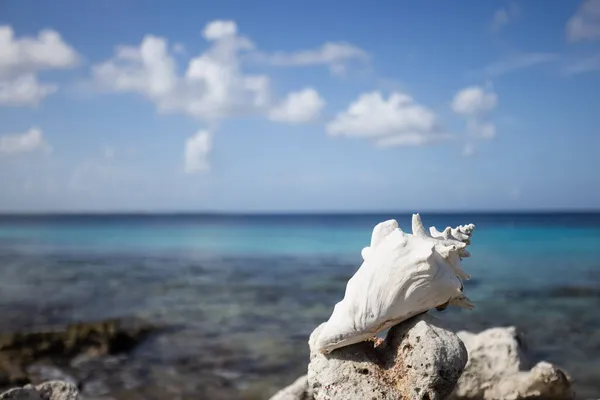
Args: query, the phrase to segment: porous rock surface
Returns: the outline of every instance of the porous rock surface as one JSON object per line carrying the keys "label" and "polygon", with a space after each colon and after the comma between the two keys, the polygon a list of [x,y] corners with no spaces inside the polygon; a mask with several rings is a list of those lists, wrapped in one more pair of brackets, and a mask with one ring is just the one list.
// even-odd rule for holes
{"label": "porous rock surface", "polygon": [[270,400],[313,400],[314,398],[308,387],[308,378],[306,374],[297,379],[295,382],[273,395]]}
{"label": "porous rock surface", "polygon": [[535,399],[552,400],[568,400],[574,398],[569,376],[559,368],[547,362],[540,362],[530,369],[525,350],[523,338],[514,327],[487,329],[479,334],[462,331],[458,333],[468,351],[469,359],[466,367],[451,398],[455,400],[531,400]]}
{"label": "porous rock surface", "polygon": [[75,400],[79,399],[77,387],[72,384],[60,381],[49,381],[36,386],[28,385],[21,388],[16,388],[0,394],[0,400]]}
{"label": "porous rock surface", "polygon": [[309,342],[311,352],[307,378],[307,388],[303,395],[312,395],[315,400],[378,399],[384,400],[415,399],[444,399],[452,392],[467,362],[466,348],[456,334],[439,326],[436,319],[427,314],[422,314],[391,328],[385,340],[375,339],[337,349],[326,355],[322,354],[315,346],[323,324],[312,333]]}

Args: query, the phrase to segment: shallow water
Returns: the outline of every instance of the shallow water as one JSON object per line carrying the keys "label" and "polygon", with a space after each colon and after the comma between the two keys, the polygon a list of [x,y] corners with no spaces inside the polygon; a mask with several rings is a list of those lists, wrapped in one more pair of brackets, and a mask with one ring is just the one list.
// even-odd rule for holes
{"label": "shallow water", "polygon": [[[145,391],[150,383],[188,396],[203,395],[208,398],[265,397],[304,372],[308,360],[307,339],[312,330],[329,316],[334,304],[342,298],[346,281],[360,265],[360,249],[368,244],[374,224],[395,217],[405,231],[410,229],[410,215],[389,214],[375,215],[252,216],[70,216],[0,217],[0,330],[7,331],[57,323],[113,317],[139,317],[173,328],[143,344],[128,360],[108,360],[119,367],[84,386],[84,391],[99,396],[109,393],[119,398],[133,398],[132,392],[151,399]],[[470,251],[473,257],[464,261],[464,267],[474,278],[465,284],[469,296],[478,306],[474,311],[450,310],[436,314],[457,329],[479,330],[498,325],[514,325],[524,332],[534,361],[543,359],[559,364],[573,375],[581,397],[600,397],[600,236],[600,214],[481,214],[461,215],[423,214],[424,224],[442,227],[472,222],[477,225]]]}

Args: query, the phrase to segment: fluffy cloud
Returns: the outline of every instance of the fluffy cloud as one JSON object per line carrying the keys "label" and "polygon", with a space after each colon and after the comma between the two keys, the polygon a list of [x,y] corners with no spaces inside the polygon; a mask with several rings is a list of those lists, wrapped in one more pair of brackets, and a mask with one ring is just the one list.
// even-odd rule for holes
{"label": "fluffy cloud", "polygon": [[0,155],[5,154],[7,155],[25,153],[41,150],[46,151],[50,151],[51,147],[46,143],[43,137],[43,132],[37,128],[32,128],[24,133],[17,133],[1,135],[0,138]]}
{"label": "fluffy cloud", "polygon": [[56,85],[50,84],[43,84],[39,82],[34,74],[25,74],[12,79],[0,80],[0,106],[36,106],[47,96],[55,92],[57,89]]}
{"label": "fluffy cloud", "polygon": [[[146,34],[139,46],[117,46],[113,58],[92,67],[92,77],[95,84],[100,90],[121,93],[129,92],[141,95],[153,102],[159,112],[180,113],[191,116],[212,126],[225,118],[243,115],[263,115],[274,121],[297,124],[310,121],[317,117],[325,102],[315,90],[310,88],[289,95],[279,103],[273,102],[269,76],[262,74],[248,74],[243,69],[242,56],[256,51],[254,43],[239,33],[235,21],[217,20],[206,25],[201,33],[209,45],[204,52],[190,59],[187,67],[179,69],[175,57],[177,46],[170,46],[165,38]],[[211,149],[210,135],[203,131],[189,139],[186,145],[185,163],[187,172],[199,172],[207,169],[206,157]],[[314,63],[323,62],[333,64],[349,57],[354,50],[340,46],[325,45],[319,59],[302,57],[294,62]]]}
{"label": "fluffy cloud", "polygon": [[160,112],[181,112],[201,120],[212,122],[237,114],[258,112],[266,109],[270,98],[270,88],[268,76],[262,75],[243,74],[239,59],[239,53],[253,48],[253,44],[247,39],[238,35],[235,23],[231,21],[216,21],[207,25],[203,32],[204,37],[212,44],[205,52],[191,59],[184,74],[178,75],[175,59],[170,53],[166,39],[150,35],[145,37],[139,47],[126,46],[118,48],[115,55],[112,59],[93,67],[92,71],[95,82],[103,89],[118,92],[135,92],[143,95],[155,103]]}
{"label": "fluffy cloud", "polygon": [[472,115],[487,111],[495,107],[497,103],[497,95],[492,92],[485,92],[483,88],[476,86],[472,86],[463,89],[456,94],[452,102],[452,109],[457,113],[467,115]]}
{"label": "fluffy cloud", "polygon": [[506,7],[501,8],[495,11],[493,18],[491,22],[491,26],[492,30],[497,32],[507,25],[515,20],[519,17],[520,13],[520,9],[517,3],[512,2]]}
{"label": "fluffy cloud", "polygon": [[572,42],[587,40],[600,39],[600,0],[584,0],[575,14],[568,21],[566,25],[566,35],[568,40]]}
{"label": "fluffy cloud", "polygon": [[43,98],[56,91],[56,85],[39,83],[36,74],[40,70],[73,68],[77,63],[79,58],[75,50],[63,41],[59,33],[52,30],[43,30],[35,37],[16,38],[13,29],[9,26],[3,24],[0,28],[0,105],[11,106],[30,106],[37,105]]}
{"label": "fluffy cloud", "polygon": [[276,121],[294,124],[303,123],[313,121],[319,116],[320,112],[325,105],[325,102],[314,88],[306,88],[300,91],[291,93],[278,105],[272,108],[269,112],[269,119]]}
{"label": "fluffy cloud", "polygon": [[[496,134],[496,128],[494,124],[486,119],[488,112],[495,108],[498,102],[497,94],[491,91],[487,91],[483,88],[478,86],[471,86],[463,89],[456,93],[452,102],[451,106],[454,112],[466,118],[467,129],[467,133],[471,136],[483,139],[492,139]],[[466,153],[474,153],[474,148]]]}
{"label": "fluffy cloud", "polygon": [[293,52],[276,52],[271,54],[257,53],[252,54],[253,60],[275,66],[309,66],[324,65],[328,66],[331,72],[336,75],[343,74],[346,70],[348,63],[357,61],[360,62],[365,62],[369,60],[368,54],[361,48],[345,42],[327,42],[318,48]]}
{"label": "fluffy cloud", "polygon": [[200,130],[194,135],[187,139],[185,145],[184,157],[185,161],[185,171],[188,173],[194,173],[205,172],[209,167],[207,159],[212,147],[212,140],[211,133],[204,130]]}
{"label": "fluffy cloud", "polygon": [[231,37],[237,35],[237,27],[236,23],[232,21],[217,20],[208,24],[205,28],[203,32],[203,36],[209,41],[222,39],[226,37]]}
{"label": "fluffy cloud", "polygon": [[340,135],[371,138],[375,140],[376,145],[383,147],[397,146],[420,145],[448,137],[439,133],[439,128],[436,113],[417,103],[409,96],[403,93],[393,92],[386,100],[379,91],[361,94],[358,99],[349,105],[348,109],[338,114],[327,126],[327,132],[331,135]]}
{"label": "fluffy cloud", "polygon": [[35,72],[43,69],[64,68],[69,68],[75,66],[78,60],[78,56],[74,49],[64,42],[59,33],[51,30],[43,30],[34,38],[29,37],[19,38],[15,38],[13,29],[9,26],[0,26],[0,75],[4,76],[26,72]]}

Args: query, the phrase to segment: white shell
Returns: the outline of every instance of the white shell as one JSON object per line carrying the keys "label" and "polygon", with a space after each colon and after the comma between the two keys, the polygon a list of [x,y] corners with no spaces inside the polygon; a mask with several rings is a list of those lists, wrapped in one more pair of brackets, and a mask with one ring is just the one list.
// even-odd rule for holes
{"label": "white shell", "polygon": [[328,353],[335,349],[366,340],[380,332],[413,316],[439,306],[452,305],[472,309],[474,304],[463,294],[462,280],[471,277],[461,269],[460,259],[469,255],[465,248],[470,242],[470,237],[474,229],[473,224],[458,227],[453,229],[449,227],[442,232],[432,227],[429,234],[425,229],[418,214],[414,214],[412,221],[413,234],[407,234],[400,230],[395,220],[389,220],[378,224],[373,231],[370,245],[362,250],[363,264],[348,282],[343,300],[336,304],[333,312],[319,336],[317,344],[321,352]]}

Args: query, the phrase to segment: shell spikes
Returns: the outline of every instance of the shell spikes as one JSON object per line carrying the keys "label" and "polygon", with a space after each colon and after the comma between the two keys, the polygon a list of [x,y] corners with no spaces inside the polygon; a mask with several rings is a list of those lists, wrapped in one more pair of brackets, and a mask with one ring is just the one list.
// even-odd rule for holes
{"label": "shell spikes", "polygon": [[425,228],[422,222],[419,214],[417,213],[418,214],[413,214],[412,219],[412,229],[413,235],[421,237],[430,237],[430,236],[425,229]]}
{"label": "shell spikes", "polygon": [[328,353],[338,348],[367,340],[378,333],[411,317],[434,308],[442,309],[450,305],[470,309],[475,306],[465,295],[462,280],[470,277],[460,266],[461,257],[470,256],[466,250],[474,228],[472,224],[445,229],[443,233],[432,227],[428,233],[425,229],[419,214],[413,214],[412,219],[412,234],[408,234],[399,229],[396,220],[383,221],[375,226],[372,233],[370,245],[362,249],[363,263],[347,284],[344,298],[336,304],[330,317],[317,339],[317,344],[321,352]]}

